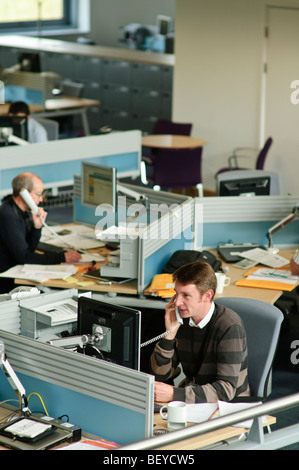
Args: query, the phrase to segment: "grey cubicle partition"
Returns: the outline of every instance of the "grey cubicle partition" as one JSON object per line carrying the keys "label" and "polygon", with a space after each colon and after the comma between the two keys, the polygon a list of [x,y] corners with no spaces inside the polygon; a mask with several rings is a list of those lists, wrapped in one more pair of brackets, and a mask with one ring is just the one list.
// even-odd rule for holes
{"label": "grey cubicle partition", "polygon": [[61,187],[73,184],[74,173],[81,172],[81,162],[85,160],[103,165],[116,167],[119,176],[124,177],[128,176],[137,177],[140,172],[141,138],[141,132],[137,130],[122,132],[116,132],[111,134],[59,140],[22,146],[10,146],[1,148],[0,175],[0,197],[11,192],[11,181],[15,176],[24,171],[31,171],[37,174],[43,181],[45,188]]}
{"label": "grey cubicle partition", "polygon": [[[27,398],[30,394],[38,394],[42,399],[49,415],[55,418],[62,416],[68,416],[70,422],[82,427],[82,431],[122,444],[130,443],[151,436],[153,428],[154,376],[135,371],[127,368],[69,351],[22,336],[0,330],[0,338],[4,343],[7,356],[10,363],[25,389]],[[5,375],[0,371],[0,400],[15,399],[16,397]],[[38,396],[34,395],[29,399],[29,407],[32,412],[40,412],[42,408]]]}
{"label": "grey cubicle partition", "polygon": [[[151,282],[153,276],[159,273],[170,257],[176,250],[192,249],[194,240],[194,199],[183,195],[160,191],[155,191],[145,187],[123,184],[127,188],[140,191],[148,200],[146,213],[127,224],[129,235],[125,236],[121,230],[110,233],[106,240],[120,242],[120,258],[119,265],[109,269],[104,267],[102,276],[128,277],[129,273],[137,274],[132,276],[137,278],[137,288],[138,294],[142,294],[147,284]],[[97,227],[101,219],[94,208],[82,205],[81,200],[81,178],[78,174],[74,177],[74,221],[89,224]],[[133,237],[130,233],[130,227],[136,228],[138,234]],[[102,233],[97,237],[102,239]],[[119,225],[117,220],[115,226]],[[126,221],[125,217],[122,222]]]}
{"label": "grey cubicle partition", "polygon": [[[292,212],[299,200],[299,196],[293,195],[271,196],[260,196],[244,197],[236,196],[195,198],[195,219],[194,223],[195,231],[195,249],[216,247],[218,243],[255,243],[268,246],[267,232],[275,223],[281,220]],[[287,246],[298,246],[298,233],[299,219],[274,235],[273,239],[274,245]]]}

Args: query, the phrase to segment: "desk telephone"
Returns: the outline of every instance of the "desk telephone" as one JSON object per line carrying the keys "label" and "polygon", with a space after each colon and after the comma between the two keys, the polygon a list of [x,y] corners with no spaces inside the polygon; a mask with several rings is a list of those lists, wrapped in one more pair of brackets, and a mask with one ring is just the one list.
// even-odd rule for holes
{"label": "desk telephone", "polygon": [[146,346],[161,339],[173,331],[174,331],[175,328],[177,328],[178,324],[183,324],[183,320],[181,316],[177,307],[175,307],[176,316],[177,320],[178,323],[175,326],[175,327],[145,342],[141,344],[141,348],[142,347]]}

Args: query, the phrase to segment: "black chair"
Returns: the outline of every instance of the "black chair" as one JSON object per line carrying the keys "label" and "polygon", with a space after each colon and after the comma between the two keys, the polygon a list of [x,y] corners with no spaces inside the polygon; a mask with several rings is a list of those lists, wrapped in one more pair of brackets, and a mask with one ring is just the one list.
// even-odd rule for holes
{"label": "black chair", "polygon": [[[151,183],[157,189],[181,189],[196,186],[200,195],[202,195],[202,179],[201,168],[202,148],[195,148],[193,149],[153,149],[148,153],[145,152],[142,158],[141,173],[141,179],[144,184]],[[160,119],[156,121],[153,130],[153,134],[179,135],[190,136],[192,129],[192,123],[179,123],[164,119]]]}
{"label": "black chair", "polygon": [[147,165],[147,176],[154,186],[154,189],[160,189],[164,190],[175,189],[183,189],[196,186],[200,196],[202,196],[202,174],[201,170],[202,164],[202,147],[195,147],[197,148],[183,149],[157,149],[154,156],[151,166]]}
{"label": "black chair", "polygon": [[160,119],[156,121],[156,122],[153,129],[153,134],[166,134],[179,135],[190,136],[191,134],[192,128],[192,124],[190,123],[179,123],[168,120]]}

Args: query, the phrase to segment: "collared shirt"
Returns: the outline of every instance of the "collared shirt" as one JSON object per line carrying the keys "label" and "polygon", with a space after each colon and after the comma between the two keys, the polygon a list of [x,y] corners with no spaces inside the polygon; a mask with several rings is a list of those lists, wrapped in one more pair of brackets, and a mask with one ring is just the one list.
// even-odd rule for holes
{"label": "collared shirt", "polygon": [[215,306],[214,302],[212,302],[209,312],[206,315],[198,324],[195,323],[192,317],[190,317],[189,322],[189,326],[194,327],[201,328],[201,329],[205,327],[207,325],[211,318],[214,312]]}

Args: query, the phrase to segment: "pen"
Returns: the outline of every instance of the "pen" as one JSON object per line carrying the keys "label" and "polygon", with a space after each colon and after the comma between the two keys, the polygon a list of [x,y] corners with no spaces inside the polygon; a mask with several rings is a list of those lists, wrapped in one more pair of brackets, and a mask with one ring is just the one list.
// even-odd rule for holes
{"label": "pen", "polygon": [[219,411],[219,407],[217,407],[208,419],[209,420],[213,418],[217,413]]}

